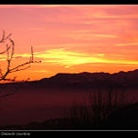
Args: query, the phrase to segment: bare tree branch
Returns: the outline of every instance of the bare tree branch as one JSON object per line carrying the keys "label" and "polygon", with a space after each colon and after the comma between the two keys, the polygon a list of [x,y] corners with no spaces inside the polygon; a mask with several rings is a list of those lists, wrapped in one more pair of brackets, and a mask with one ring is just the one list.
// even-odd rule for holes
{"label": "bare tree branch", "polygon": [[0,52],[0,54],[4,54],[6,51],[10,49],[10,45],[7,49],[6,47],[6,50],[2,52]]}
{"label": "bare tree branch", "polygon": [[3,34],[1,39],[0,42],[1,43],[2,43],[9,38],[11,38],[9,37],[13,34],[10,33],[9,35],[5,36],[5,31],[3,29]]}
{"label": "bare tree branch", "polygon": [[[4,50],[1,52],[0,53],[1,55],[5,55],[6,57],[2,59],[4,59],[6,64],[6,68],[0,65],[0,81],[8,81],[15,82],[16,78],[16,76],[12,78],[8,78],[9,74],[16,72],[17,72],[28,69],[29,67],[30,69],[30,64],[35,63],[39,63],[42,61],[34,61],[34,57],[33,48],[31,45],[31,55],[28,61],[25,62],[14,66],[13,68],[11,62],[15,59],[21,58],[21,56],[14,57],[15,49],[15,45],[14,41],[10,38],[12,34],[7,35],[6,37],[5,32],[4,30],[3,33],[1,40],[0,38],[0,44],[2,43],[6,43],[5,46],[5,50]],[[1,90],[0,92],[2,92],[4,93],[0,93],[0,100],[15,93],[20,89],[20,85],[16,88],[17,87],[13,87],[13,90],[7,91],[5,91],[3,92],[3,89],[0,89]],[[26,84],[26,83],[29,79],[25,80],[27,81],[23,81],[24,83],[25,86]]]}
{"label": "bare tree branch", "polygon": [[6,54],[6,58],[7,66],[5,71],[4,72],[0,66],[0,81],[2,80],[7,81],[16,80],[14,79],[10,79],[6,77],[11,73],[12,73],[28,69],[30,66],[30,64],[35,63],[39,63],[42,61],[34,61],[34,57],[33,48],[31,45],[31,55],[28,61],[15,66],[16,67],[11,67],[11,63],[13,60],[14,59],[19,57],[14,57],[15,49],[15,45],[14,41],[10,38],[11,34],[10,34],[6,36],[5,35],[5,31],[3,31],[3,34],[1,39],[0,42],[1,43],[5,42],[5,40],[9,40],[10,44],[11,45],[7,44],[6,43],[6,47],[4,51],[0,53],[1,54]]}
{"label": "bare tree branch", "polygon": [[32,58],[31,56],[31,61],[34,61],[33,49],[32,45],[31,47],[31,52]]}

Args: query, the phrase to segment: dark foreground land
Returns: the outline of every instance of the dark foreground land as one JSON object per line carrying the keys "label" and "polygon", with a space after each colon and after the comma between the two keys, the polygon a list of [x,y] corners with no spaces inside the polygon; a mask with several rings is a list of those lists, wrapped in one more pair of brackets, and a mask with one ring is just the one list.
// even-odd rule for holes
{"label": "dark foreground land", "polygon": [[96,124],[94,125],[93,123],[82,120],[80,120],[76,118],[75,120],[72,118],[58,118],[49,120],[42,122],[33,122],[26,125],[16,125],[4,126],[0,127],[0,130],[138,130],[138,104],[131,104],[133,105],[128,105],[124,107],[119,109],[113,113],[107,118],[102,120]]}
{"label": "dark foreground land", "polygon": [[[78,74],[58,74],[50,78],[40,80],[40,81],[18,83],[8,84],[1,84],[0,87],[0,126],[0,130],[83,130],[110,130],[114,129],[125,130],[129,129],[134,130],[134,129],[138,130],[138,70],[127,72],[120,72],[112,75],[107,73],[86,73],[86,72]],[[62,114],[65,109],[67,110],[63,115],[57,113],[61,113],[59,109],[62,109]],[[85,100],[82,98],[85,97]],[[72,102],[75,101],[76,103]]]}

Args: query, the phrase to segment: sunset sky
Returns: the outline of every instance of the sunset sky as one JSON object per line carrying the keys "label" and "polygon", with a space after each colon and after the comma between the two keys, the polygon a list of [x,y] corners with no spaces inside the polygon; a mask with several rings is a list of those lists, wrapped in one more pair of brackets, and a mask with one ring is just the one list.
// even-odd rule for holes
{"label": "sunset sky", "polygon": [[[126,71],[131,70],[138,69],[138,5],[0,5],[0,36],[2,35],[2,31],[5,30],[6,34],[12,33],[11,37],[15,43],[15,56],[19,56],[22,58],[14,59],[12,63],[12,67],[28,60],[30,56],[30,49],[32,45],[34,49],[34,56],[35,60],[41,60],[41,63],[36,63],[32,64],[30,68],[26,70],[19,72],[11,74],[9,77],[17,76],[17,80],[21,80],[25,79],[30,78],[30,80],[37,80],[48,77],[52,76],[58,73],[69,73],[92,72],[107,72],[112,73],[122,71]],[[4,55],[0,55],[0,60],[1,68],[6,67],[6,65],[4,62]],[[5,44],[1,44],[1,48],[3,48]]]}

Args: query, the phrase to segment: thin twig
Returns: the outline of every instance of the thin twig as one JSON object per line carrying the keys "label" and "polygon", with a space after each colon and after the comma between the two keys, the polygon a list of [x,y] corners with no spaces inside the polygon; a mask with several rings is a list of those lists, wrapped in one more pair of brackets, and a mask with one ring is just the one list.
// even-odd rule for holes
{"label": "thin twig", "polygon": [[1,39],[0,42],[1,43],[2,43],[9,38],[11,38],[9,37],[13,34],[10,33],[9,35],[5,36],[5,31],[3,29],[3,34]]}
{"label": "thin twig", "polygon": [[15,49],[15,45],[14,41],[10,38],[11,34],[10,34],[6,36],[5,35],[5,31],[3,31],[3,34],[1,39],[0,42],[1,43],[8,39],[9,40],[11,44],[10,47],[7,43],[6,46],[6,50],[0,53],[1,54],[5,54],[6,52],[7,56],[6,59],[7,63],[7,67],[4,73],[4,70],[3,73],[1,67],[0,70],[0,81],[2,80],[6,81],[5,80],[11,81],[13,79],[7,79],[7,76],[11,73],[17,72],[28,69],[30,66],[30,64],[35,63],[39,63],[42,61],[34,61],[34,54],[32,45],[31,47],[31,55],[29,61],[25,62],[15,66],[16,67],[11,67],[11,63],[13,59],[15,59],[14,55]]}

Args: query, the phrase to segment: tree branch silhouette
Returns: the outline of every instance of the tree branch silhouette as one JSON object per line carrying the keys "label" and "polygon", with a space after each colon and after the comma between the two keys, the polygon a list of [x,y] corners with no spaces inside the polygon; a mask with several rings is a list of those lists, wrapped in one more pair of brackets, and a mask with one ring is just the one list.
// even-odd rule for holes
{"label": "tree branch silhouette", "polygon": [[3,31],[3,33],[2,37],[0,41],[0,43],[4,43],[9,40],[10,44],[6,44],[5,50],[1,52],[0,53],[1,54],[6,54],[6,59],[5,59],[7,63],[7,66],[5,70],[3,71],[1,67],[0,68],[0,81],[4,80],[5,81],[15,81],[15,78],[17,77],[12,78],[14,79],[8,78],[7,78],[10,73],[16,72],[28,69],[30,66],[30,64],[35,63],[39,63],[42,61],[35,61],[34,58],[33,48],[31,45],[31,52],[29,60],[25,62],[15,66],[16,67],[11,67],[11,64],[13,60],[14,59],[17,57],[14,57],[15,51],[15,45],[14,41],[10,38],[12,34],[10,32],[10,34],[6,36],[5,33],[5,31]]}
{"label": "tree branch silhouette", "polygon": [[[1,51],[0,54],[0,55],[4,55],[5,57],[4,61],[6,64],[6,68],[3,67],[5,66],[0,66],[0,82],[3,81],[10,81],[14,82],[16,80],[16,76],[12,78],[8,78],[9,74],[16,72],[17,72],[28,69],[31,65],[29,64],[35,63],[39,63],[42,61],[35,61],[34,58],[33,48],[31,45],[31,51],[30,58],[26,62],[16,65],[13,67],[12,66],[12,61],[15,59],[20,58],[14,56],[15,52],[15,43],[11,38],[12,33],[11,35],[11,33],[7,35],[6,36],[5,32],[4,30],[2,36],[0,40],[0,44],[5,43],[5,50]],[[1,87],[0,88],[0,100],[2,100],[2,99],[7,97],[17,92],[21,88],[20,85],[15,86],[17,87],[12,87],[14,88],[7,91],[3,91],[5,90]],[[25,85],[25,81],[26,82],[30,79],[26,79],[22,85]],[[9,89],[8,87],[7,89]]]}

